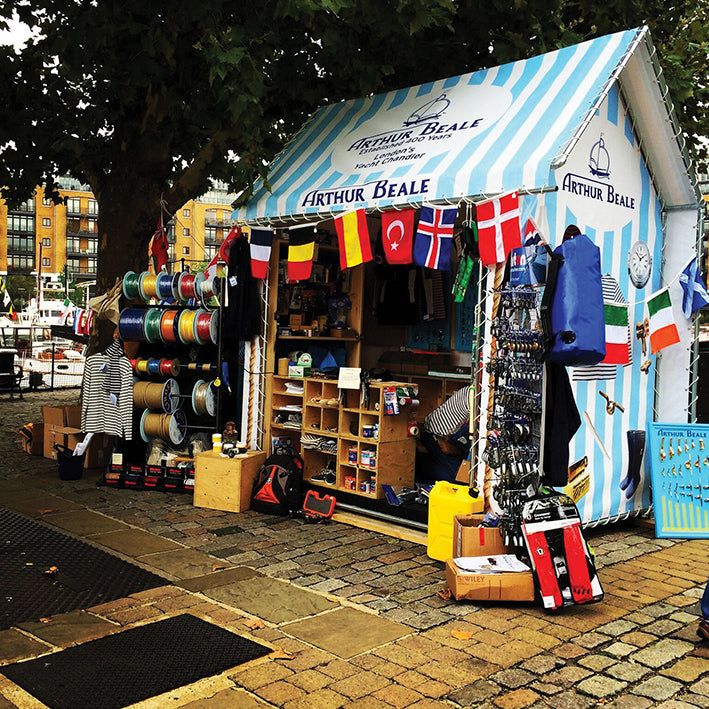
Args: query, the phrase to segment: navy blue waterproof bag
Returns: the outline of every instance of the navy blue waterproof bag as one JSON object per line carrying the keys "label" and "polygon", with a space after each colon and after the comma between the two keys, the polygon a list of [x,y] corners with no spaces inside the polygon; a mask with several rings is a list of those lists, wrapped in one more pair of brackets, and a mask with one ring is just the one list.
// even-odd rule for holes
{"label": "navy blue waterproof bag", "polygon": [[564,242],[554,250],[554,256],[559,258],[559,266],[551,306],[551,326],[552,342],[548,359],[566,366],[594,365],[604,359],[606,352],[604,310],[599,248],[583,233]]}

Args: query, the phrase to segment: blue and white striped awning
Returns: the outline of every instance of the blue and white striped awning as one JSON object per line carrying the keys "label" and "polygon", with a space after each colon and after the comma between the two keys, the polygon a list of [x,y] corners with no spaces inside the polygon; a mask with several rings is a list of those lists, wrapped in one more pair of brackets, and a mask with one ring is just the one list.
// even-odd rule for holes
{"label": "blue and white striped awning", "polygon": [[269,172],[270,191],[260,182],[248,204],[231,215],[240,222],[253,223],[285,220],[316,215],[324,218],[356,208],[378,209],[409,204],[451,201],[514,190],[535,190],[553,184],[552,168],[562,163],[576,139],[648,30],[633,28],[533,58],[367,98],[346,101],[320,108],[274,161]]}

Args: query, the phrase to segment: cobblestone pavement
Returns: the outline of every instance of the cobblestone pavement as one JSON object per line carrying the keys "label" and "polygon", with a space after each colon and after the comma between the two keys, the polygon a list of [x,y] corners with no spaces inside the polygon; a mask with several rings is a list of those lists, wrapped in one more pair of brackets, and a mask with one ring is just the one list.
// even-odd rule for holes
{"label": "cobblestone pavement", "polygon": [[[40,420],[39,406],[76,402],[77,391],[27,394],[23,401],[1,397],[0,482],[15,500],[48,493],[78,509],[85,509],[176,543],[179,548],[213,562],[211,572],[222,567],[247,567],[287,585],[294,594],[305,588],[339,609],[353,609],[377,622],[392,621],[399,630],[396,638],[378,641],[366,631],[339,637],[335,621],[326,642],[298,631],[299,622],[264,618],[239,599],[202,590],[177,573],[173,584],[81,612],[116,629],[187,611],[274,647],[273,655],[144,703],[139,706],[240,707],[417,707],[580,708],[597,705],[628,708],[709,707],[709,643],[698,643],[695,633],[699,599],[709,574],[709,540],[655,540],[652,525],[644,519],[590,530],[586,533],[596,553],[606,599],[600,603],[549,614],[533,604],[480,605],[443,599],[439,594],[445,584],[444,564],[428,559],[424,546],[338,523],[316,525],[249,512],[234,514],[193,507],[189,495],[107,489],[96,484],[101,475],[88,470],[80,481],[60,482],[54,462],[22,453],[16,431],[27,421]],[[23,645],[14,654],[0,653],[0,664],[32,657],[65,645],[48,643],[22,630]],[[43,706],[0,675],[0,708]],[[0,631],[0,638],[16,649],[19,630]],[[138,558],[140,564],[151,569],[151,555]],[[332,608],[310,614],[327,618]],[[363,651],[356,651],[360,640],[370,645]],[[73,643],[89,639],[77,633]]]}

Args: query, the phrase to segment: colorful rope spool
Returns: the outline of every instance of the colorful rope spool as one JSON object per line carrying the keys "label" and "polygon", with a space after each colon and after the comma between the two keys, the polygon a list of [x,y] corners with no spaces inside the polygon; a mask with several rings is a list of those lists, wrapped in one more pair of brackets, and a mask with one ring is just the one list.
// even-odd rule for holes
{"label": "colorful rope spool", "polygon": [[195,384],[192,393],[192,407],[195,414],[200,415],[216,416],[216,399],[211,382],[207,382],[203,380],[198,380]]}
{"label": "colorful rope spool", "polygon": [[172,283],[173,285],[173,275],[165,273],[160,273],[157,277],[156,289],[157,297],[161,300],[165,300],[174,297]]}
{"label": "colorful rope spool", "polygon": [[150,359],[148,362],[148,374],[154,375],[160,373],[160,360],[156,359]]}
{"label": "colorful rope spool", "polygon": [[195,340],[198,344],[203,345],[211,342],[217,345],[218,316],[217,312],[210,312],[199,309],[195,319]]}
{"label": "colorful rope spool", "polygon": [[201,363],[193,362],[187,364],[187,370],[191,372],[206,372],[215,371],[217,368],[215,364],[207,363]]}
{"label": "colorful rope spool", "polygon": [[140,433],[143,440],[147,443],[153,438],[159,438],[172,443],[178,446],[184,440],[187,428],[187,420],[184,411],[179,409],[170,414],[150,410],[146,409],[141,416],[140,427]]}
{"label": "colorful rope spool", "polygon": [[173,359],[163,358],[159,360],[159,371],[160,375],[176,377],[178,375],[180,367],[180,363],[178,359]]}
{"label": "colorful rope spool", "polygon": [[139,291],[139,275],[132,271],[128,271],[124,276],[122,285],[123,295],[128,299],[132,300],[138,298],[140,294]]}
{"label": "colorful rope spool", "polygon": [[160,409],[166,413],[171,413],[179,408],[179,385],[175,379],[169,379],[162,383],[139,381],[134,384],[133,391],[133,404],[137,408]]}
{"label": "colorful rope spool", "polygon": [[161,340],[160,323],[163,311],[157,308],[151,308],[146,311],[143,323],[145,340],[150,343],[154,343]]}
{"label": "colorful rope spool", "polygon": [[194,274],[184,272],[180,274],[178,282],[178,292],[180,301],[185,301],[197,297],[197,293],[195,288],[196,278]]}
{"label": "colorful rope spool", "polygon": [[178,310],[169,309],[162,312],[160,323],[160,338],[165,343],[174,343],[178,342],[178,334],[176,326],[177,321],[180,311]]}
{"label": "colorful rope spool", "polygon": [[179,314],[178,325],[178,332],[180,341],[184,344],[190,344],[195,343],[195,322],[197,314],[197,311],[191,310],[184,310]]}
{"label": "colorful rope spool", "polygon": [[145,341],[144,324],[144,319],[147,311],[143,309],[126,308],[119,315],[119,319],[118,328],[121,339],[125,341],[134,341],[141,342]]}
{"label": "colorful rope spool", "polygon": [[134,371],[139,374],[148,374],[148,364],[149,360],[145,358],[139,358],[135,360]]}
{"label": "colorful rope spool", "polygon": [[144,301],[148,302],[152,298],[157,297],[157,276],[147,271],[140,273],[139,282],[139,292]]}

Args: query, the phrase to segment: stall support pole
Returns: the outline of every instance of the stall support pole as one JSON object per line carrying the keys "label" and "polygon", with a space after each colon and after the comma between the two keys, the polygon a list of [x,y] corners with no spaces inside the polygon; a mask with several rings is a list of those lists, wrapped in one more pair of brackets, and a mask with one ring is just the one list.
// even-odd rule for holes
{"label": "stall support pole", "polygon": [[[699,360],[699,314],[695,314],[692,329],[692,348],[690,368],[691,375],[690,388],[690,423],[696,423],[696,407],[698,395],[698,378],[699,374],[698,370]],[[702,257],[702,248],[704,228],[704,218],[703,209],[699,207],[698,214],[698,224],[696,244],[696,254],[698,266],[701,267]]]}

